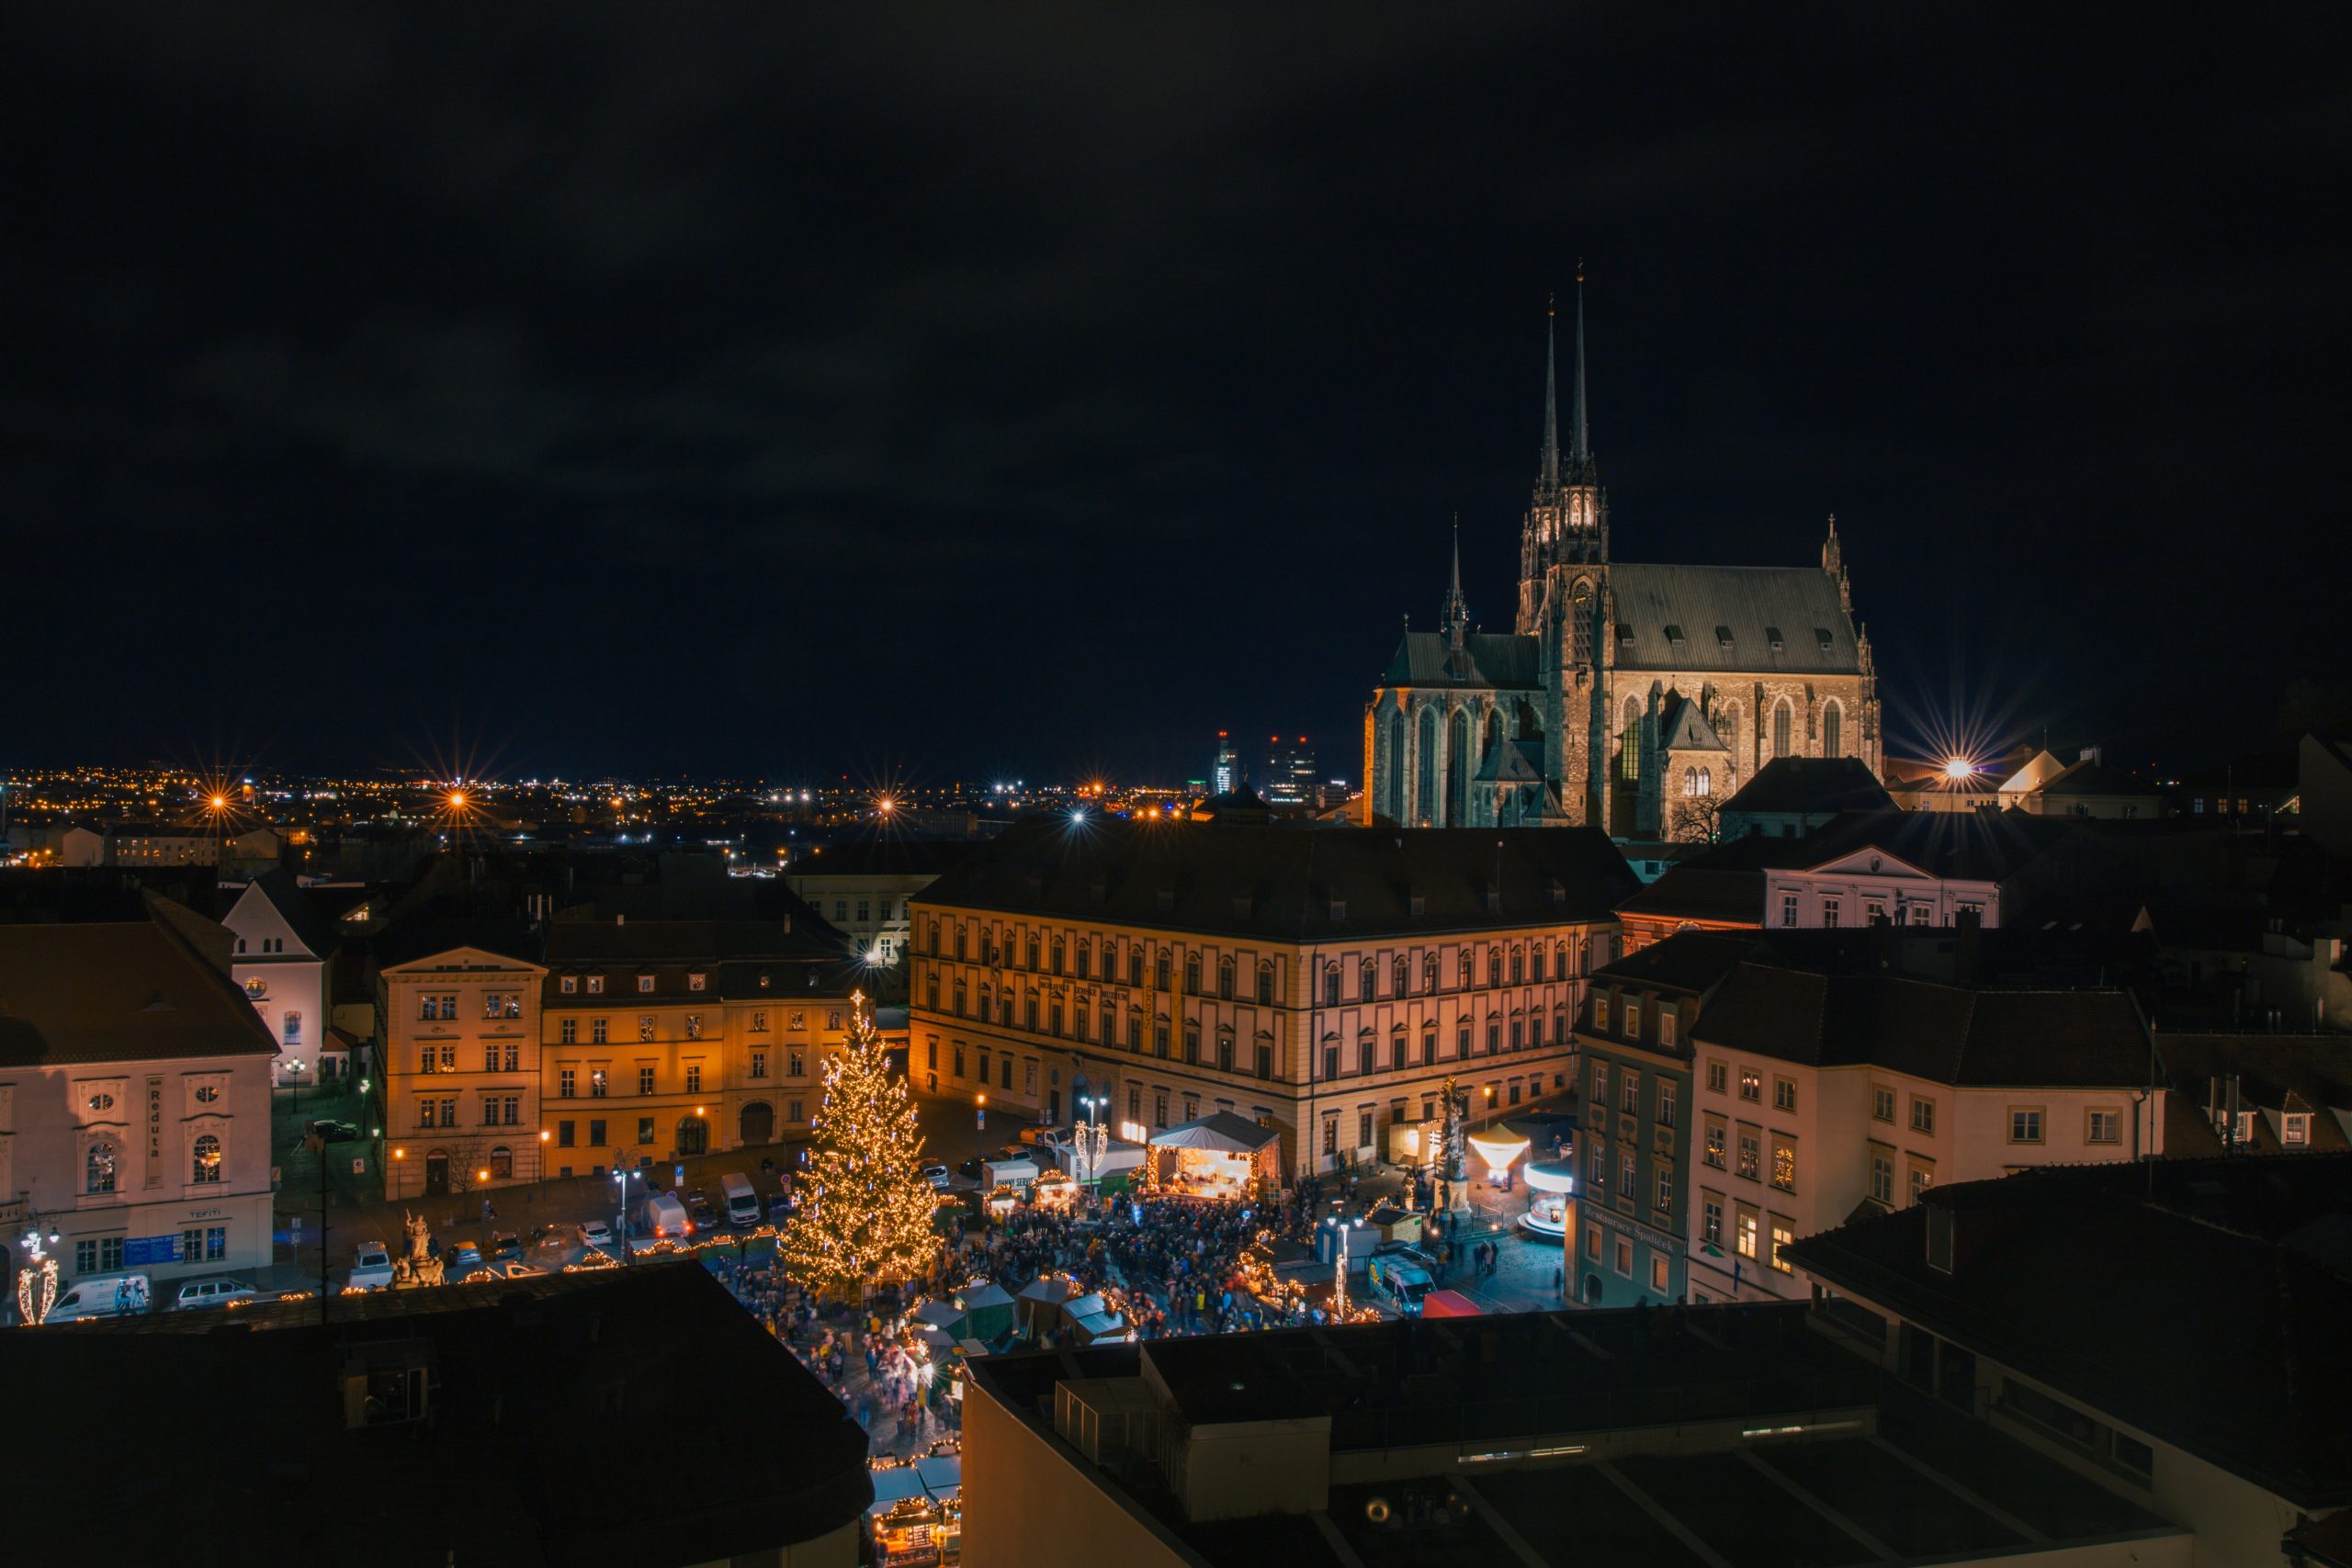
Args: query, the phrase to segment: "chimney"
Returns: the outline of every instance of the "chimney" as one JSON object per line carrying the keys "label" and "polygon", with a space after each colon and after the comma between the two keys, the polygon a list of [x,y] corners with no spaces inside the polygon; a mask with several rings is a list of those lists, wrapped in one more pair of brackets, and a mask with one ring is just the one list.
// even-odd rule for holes
{"label": "chimney", "polygon": [[1974,910],[1962,910],[1955,919],[1955,965],[1954,983],[1962,987],[1973,987],[1977,981],[1981,954],[1981,912]]}

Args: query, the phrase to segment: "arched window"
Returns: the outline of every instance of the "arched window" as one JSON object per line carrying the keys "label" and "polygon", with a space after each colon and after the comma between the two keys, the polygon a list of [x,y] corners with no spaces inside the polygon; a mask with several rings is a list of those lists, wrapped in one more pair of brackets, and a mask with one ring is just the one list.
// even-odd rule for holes
{"label": "arched window", "polygon": [[1453,828],[1464,825],[1467,818],[1469,777],[1472,772],[1470,720],[1466,709],[1456,708],[1450,718],[1447,731],[1444,818],[1444,825]]}
{"label": "arched window", "polygon": [[1406,728],[1401,709],[1390,715],[1386,728],[1388,758],[1385,778],[1385,808],[1390,819],[1400,822],[1405,819]]}
{"label": "arched window", "polygon": [[1327,964],[1323,976],[1324,986],[1324,1003],[1328,1008],[1340,1005],[1341,978],[1339,965],[1335,963]]}
{"label": "arched window", "polygon": [[1415,818],[1425,825],[1433,820],[1437,810],[1436,789],[1437,716],[1434,707],[1423,707],[1418,726],[1419,735],[1415,762]]}
{"label": "arched window", "polygon": [[1712,795],[1712,769],[1702,767],[1697,770],[1695,779],[1697,796],[1705,797]]}
{"label": "arched window", "polygon": [[1772,757],[1777,759],[1792,755],[1792,710],[1787,699],[1782,697],[1775,705],[1772,714]]}
{"label": "arched window", "polygon": [[1621,777],[1628,784],[1639,783],[1641,774],[1641,722],[1639,704],[1630,697],[1623,707],[1623,721],[1620,734],[1620,755]]}
{"label": "arched window", "polygon": [[1682,793],[1687,796],[1695,796],[1699,792],[1697,784],[1697,770],[1692,767],[1686,767],[1683,781]]}
{"label": "arched window", "polygon": [[1155,988],[1163,992],[1170,988],[1171,970],[1171,954],[1167,949],[1160,949],[1157,954],[1155,964]]}
{"label": "arched window", "polygon": [[1488,948],[1487,957],[1487,982],[1489,987],[1499,987],[1503,982],[1503,966],[1502,953],[1498,944]]}
{"label": "arched window", "polygon": [[1218,971],[1218,995],[1221,999],[1232,999],[1235,994],[1235,964],[1231,956],[1222,956],[1219,961]]}
{"label": "arched window", "polygon": [[1826,705],[1822,716],[1823,731],[1823,756],[1829,758],[1841,756],[1842,731],[1842,711],[1839,704],[1833,700]]}
{"label": "arched window", "polygon": [[1275,999],[1275,978],[1274,968],[1271,961],[1261,961],[1258,968],[1257,989],[1257,999],[1262,1005],[1272,1005]]}
{"label": "arched window", "polygon": [[1522,983],[1524,979],[1524,953],[1515,946],[1511,952],[1510,960],[1511,983],[1515,985]]}
{"label": "arched window", "polygon": [[1201,988],[1202,966],[1200,955],[1196,953],[1191,953],[1186,955],[1184,971],[1185,978],[1185,993],[1189,995],[1199,995]]}
{"label": "arched window", "polygon": [[1425,993],[1433,995],[1438,991],[1440,969],[1438,957],[1434,953],[1426,956],[1423,963],[1423,988]]}
{"label": "arched window", "polygon": [[198,1184],[218,1183],[221,1180],[222,1153],[220,1140],[215,1135],[207,1133],[195,1139],[191,1148],[192,1163],[191,1181]]}
{"label": "arched window", "polygon": [[92,1194],[110,1193],[116,1190],[118,1153],[115,1145],[104,1139],[90,1144],[85,1157],[85,1193]]}
{"label": "arched window", "polygon": [[497,1145],[491,1150],[489,1167],[492,1179],[511,1179],[514,1174],[512,1148],[506,1145]]}
{"label": "arched window", "polygon": [[1502,736],[1501,722],[1499,711],[1489,709],[1486,721],[1484,741],[1481,752],[1482,759],[1492,755]]}
{"label": "arched window", "polygon": [[1577,581],[1571,592],[1568,617],[1571,624],[1571,645],[1575,662],[1580,665],[1590,664],[1592,656],[1591,639],[1594,617],[1592,585],[1587,581]]}
{"label": "arched window", "polygon": [[1474,958],[1471,951],[1466,948],[1460,953],[1458,963],[1458,987],[1466,990],[1474,986]]}
{"label": "arched window", "polygon": [[1367,957],[1360,962],[1359,983],[1360,999],[1368,1001],[1374,998],[1376,993],[1376,964],[1372,958]]}
{"label": "arched window", "polygon": [[960,921],[955,929],[954,943],[956,959],[964,960],[968,957],[968,929]]}
{"label": "arched window", "polygon": [[1409,987],[1409,965],[1405,956],[1398,954],[1392,962],[1392,989],[1395,996],[1401,998],[1407,995]]}
{"label": "arched window", "polygon": [[1066,957],[1065,942],[1061,937],[1057,936],[1051,942],[1050,952],[1051,973],[1058,976],[1064,972]]}

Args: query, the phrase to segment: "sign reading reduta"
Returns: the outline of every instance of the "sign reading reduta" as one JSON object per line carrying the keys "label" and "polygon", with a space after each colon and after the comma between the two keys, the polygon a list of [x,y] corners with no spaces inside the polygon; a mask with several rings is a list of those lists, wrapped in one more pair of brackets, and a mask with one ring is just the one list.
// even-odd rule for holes
{"label": "sign reading reduta", "polygon": [[144,1186],[152,1189],[163,1185],[164,1178],[162,1145],[163,1136],[164,1078],[155,1076],[146,1078],[146,1167]]}

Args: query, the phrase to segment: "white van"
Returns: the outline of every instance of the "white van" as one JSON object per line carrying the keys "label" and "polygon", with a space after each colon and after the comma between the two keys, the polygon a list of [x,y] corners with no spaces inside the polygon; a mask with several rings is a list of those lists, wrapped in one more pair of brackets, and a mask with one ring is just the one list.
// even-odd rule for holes
{"label": "white van", "polygon": [[758,1225],[761,1215],[761,1205],[756,1190],[751,1181],[741,1173],[728,1173],[719,1178],[728,1221],[731,1226],[746,1228]]}
{"label": "white van", "polygon": [[90,1276],[64,1288],[44,1322],[55,1323],[146,1312],[150,1298],[149,1278],[143,1273]]}
{"label": "white van", "polygon": [[256,1292],[250,1284],[235,1279],[218,1278],[186,1281],[180,1286],[175,1295],[175,1310],[187,1310],[222,1306],[232,1301],[254,1299]]}
{"label": "white van", "polygon": [[394,1276],[393,1262],[386,1245],[379,1240],[361,1243],[355,1251],[354,1263],[345,1288],[355,1291],[390,1288]]}
{"label": "white van", "polygon": [[641,1201],[636,1223],[636,1235],[642,1236],[664,1237],[674,1240],[684,1240],[691,1235],[693,1229],[683,1204],[674,1193],[656,1192],[649,1195]]}

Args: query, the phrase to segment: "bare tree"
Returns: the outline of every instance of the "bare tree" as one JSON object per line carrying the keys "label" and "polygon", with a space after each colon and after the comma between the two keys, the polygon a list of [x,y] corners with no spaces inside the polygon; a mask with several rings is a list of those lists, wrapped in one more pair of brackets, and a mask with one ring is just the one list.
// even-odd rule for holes
{"label": "bare tree", "polygon": [[1721,798],[1710,795],[1685,796],[1677,801],[1669,816],[1668,839],[1678,842],[1710,843],[1719,840],[1721,832]]}

